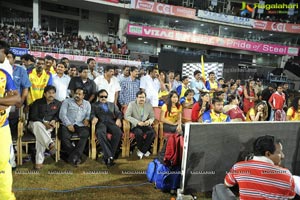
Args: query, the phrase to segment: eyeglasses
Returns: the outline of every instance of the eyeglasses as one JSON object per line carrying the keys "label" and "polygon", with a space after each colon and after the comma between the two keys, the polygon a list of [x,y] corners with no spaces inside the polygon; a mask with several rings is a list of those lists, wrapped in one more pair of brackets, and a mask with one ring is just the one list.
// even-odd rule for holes
{"label": "eyeglasses", "polygon": [[107,98],[109,96],[98,96],[101,98]]}

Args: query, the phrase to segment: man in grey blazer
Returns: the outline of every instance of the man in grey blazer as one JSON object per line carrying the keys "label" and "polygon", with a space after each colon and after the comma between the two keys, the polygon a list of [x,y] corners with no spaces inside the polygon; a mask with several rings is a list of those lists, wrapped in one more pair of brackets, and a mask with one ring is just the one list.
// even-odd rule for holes
{"label": "man in grey blazer", "polygon": [[[135,134],[135,138],[137,143],[138,151],[137,149],[137,154],[140,159],[144,156],[148,157],[150,154],[149,150],[153,141],[155,137],[155,132],[151,125],[154,121],[155,117],[154,116],[154,111],[152,106],[150,103],[146,103],[146,93],[143,91],[139,91],[136,95],[136,101],[134,101],[130,102],[126,111],[125,115],[125,119],[129,121],[131,124],[131,131]],[[146,134],[146,138],[143,137],[144,134]]]}

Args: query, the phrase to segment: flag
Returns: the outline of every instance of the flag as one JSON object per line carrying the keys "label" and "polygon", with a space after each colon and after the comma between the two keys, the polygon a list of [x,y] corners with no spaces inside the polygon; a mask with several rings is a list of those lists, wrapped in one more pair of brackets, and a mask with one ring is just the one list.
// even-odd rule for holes
{"label": "flag", "polygon": [[204,62],[204,55],[201,55],[201,71],[202,69],[201,73],[203,82],[205,83],[206,79],[205,73]]}

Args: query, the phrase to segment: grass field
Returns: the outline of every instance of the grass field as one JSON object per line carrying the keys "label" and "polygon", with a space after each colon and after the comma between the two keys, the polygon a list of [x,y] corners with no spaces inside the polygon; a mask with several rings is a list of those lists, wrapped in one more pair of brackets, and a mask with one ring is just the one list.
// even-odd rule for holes
{"label": "grass field", "polygon": [[[76,168],[62,161],[55,163],[51,158],[47,158],[42,169],[39,171],[32,170],[34,165],[30,162],[18,167],[16,171],[13,172],[14,181],[13,186],[15,194],[18,200],[78,200],[82,199],[87,200],[103,200],[107,199],[130,200],[169,200],[175,196],[168,193],[164,193],[159,190],[155,189],[153,184],[148,183],[146,177],[145,172],[148,164],[154,157],[138,160],[136,155],[132,155],[130,158],[121,159],[116,160],[116,165],[108,169],[98,158],[98,161],[88,160]],[[204,200],[212,199],[203,197],[203,194],[197,194],[198,199]],[[86,187],[88,186],[94,188],[84,188],[74,191],[67,191],[75,188]],[[42,188],[47,188],[47,190],[39,190]],[[55,192],[49,190],[60,190]],[[38,188],[35,190],[29,190],[34,188]]]}

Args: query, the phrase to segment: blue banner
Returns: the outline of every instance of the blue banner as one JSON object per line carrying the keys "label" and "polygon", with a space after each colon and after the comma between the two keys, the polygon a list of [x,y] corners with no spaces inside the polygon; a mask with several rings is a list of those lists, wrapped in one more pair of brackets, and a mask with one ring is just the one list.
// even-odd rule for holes
{"label": "blue banner", "polygon": [[234,24],[243,25],[252,27],[253,26],[253,22],[254,20],[250,18],[246,18],[235,16],[228,15],[220,13],[216,13],[202,10],[198,10],[198,15],[196,15],[200,18],[212,20],[217,21]]}
{"label": "blue banner", "polygon": [[28,54],[28,49],[26,48],[21,48],[11,47],[10,50],[17,56],[21,56],[25,54]]}

